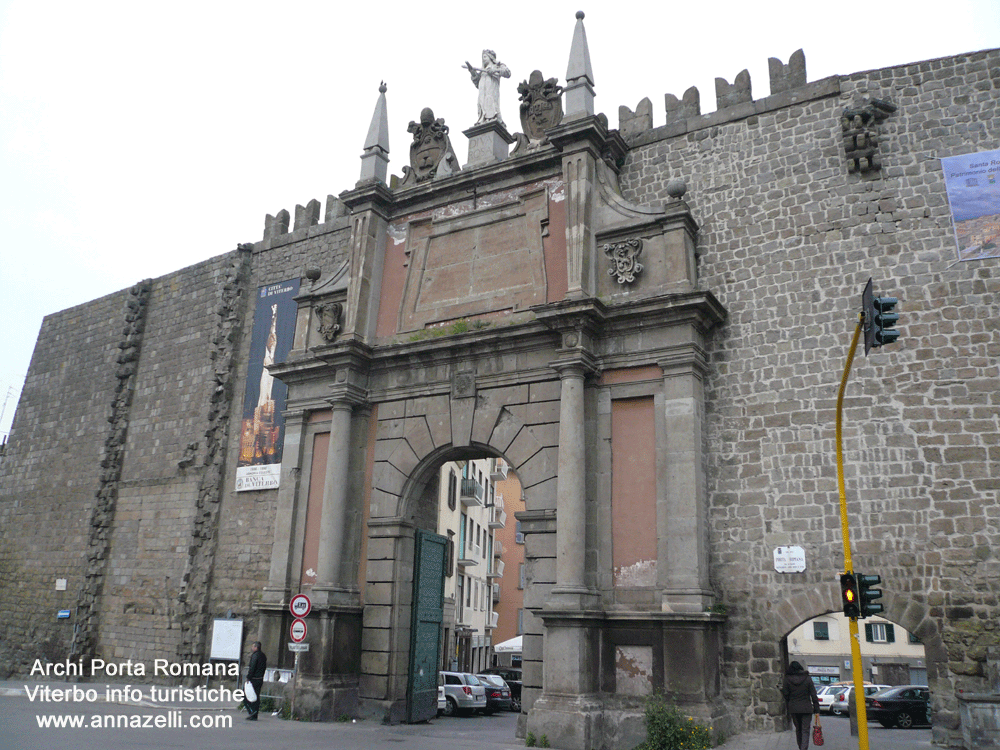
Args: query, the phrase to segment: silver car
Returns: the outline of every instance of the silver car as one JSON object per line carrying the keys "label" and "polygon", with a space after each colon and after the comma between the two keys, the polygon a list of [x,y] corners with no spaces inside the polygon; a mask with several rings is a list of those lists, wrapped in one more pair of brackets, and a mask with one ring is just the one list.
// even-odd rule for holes
{"label": "silver car", "polygon": [[456,672],[446,672],[441,672],[447,705],[442,712],[445,715],[453,715],[457,713],[469,714],[476,711],[485,712],[487,706],[486,689],[479,679],[473,674]]}
{"label": "silver car", "polygon": [[[836,716],[848,716],[850,712],[850,699],[854,689],[853,685],[841,688],[836,695],[830,707],[830,713]],[[880,684],[864,684],[864,693],[866,697],[889,687],[888,685]]]}

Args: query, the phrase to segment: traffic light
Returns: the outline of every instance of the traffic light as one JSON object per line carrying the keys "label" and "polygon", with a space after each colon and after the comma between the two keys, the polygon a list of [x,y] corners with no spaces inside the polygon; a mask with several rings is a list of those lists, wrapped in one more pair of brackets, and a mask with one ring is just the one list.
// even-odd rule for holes
{"label": "traffic light", "polygon": [[877,297],[873,299],[875,331],[875,345],[880,346],[893,343],[898,339],[900,332],[894,328],[899,318],[897,313],[891,312],[898,302],[896,297]]}
{"label": "traffic light", "polygon": [[860,616],[859,599],[857,584],[854,574],[850,573],[843,573],[840,577],[843,614],[847,617],[856,619]]}
{"label": "traffic light", "polygon": [[870,277],[862,294],[862,309],[865,351],[866,356],[871,348],[893,343],[899,338],[900,332],[894,328],[899,319],[899,315],[892,311],[898,303],[898,299],[893,297],[875,297],[873,293],[873,283]]}
{"label": "traffic light", "polygon": [[860,608],[860,617],[862,618],[881,613],[884,609],[883,605],[873,601],[882,597],[883,591],[874,587],[881,583],[881,577],[876,574],[857,574],[856,578],[858,590],[858,600]]}

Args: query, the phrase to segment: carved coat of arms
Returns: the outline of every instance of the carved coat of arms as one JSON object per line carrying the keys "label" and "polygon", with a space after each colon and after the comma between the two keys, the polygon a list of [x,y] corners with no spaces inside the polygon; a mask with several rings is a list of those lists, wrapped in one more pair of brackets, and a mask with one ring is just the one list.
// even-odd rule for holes
{"label": "carved coat of arms", "polygon": [[334,341],[341,329],[340,320],[343,308],[340,303],[321,303],[315,307],[319,324],[319,332],[321,336],[326,342],[330,343]]}
{"label": "carved coat of arms", "polygon": [[405,176],[401,185],[408,186],[431,179],[435,176],[449,174],[457,170],[457,157],[452,148],[448,135],[449,129],[442,118],[435,118],[431,108],[424,108],[421,113],[420,122],[411,121],[407,129],[414,136],[410,148],[410,165],[403,168]]}
{"label": "carved coat of arms", "polygon": [[519,84],[517,89],[520,96],[520,120],[524,134],[532,141],[540,141],[545,139],[545,131],[561,123],[563,115],[561,94],[563,89],[557,82],[556,77],[544,79],[540,71],[536,70],[531,73],[528,80]]}

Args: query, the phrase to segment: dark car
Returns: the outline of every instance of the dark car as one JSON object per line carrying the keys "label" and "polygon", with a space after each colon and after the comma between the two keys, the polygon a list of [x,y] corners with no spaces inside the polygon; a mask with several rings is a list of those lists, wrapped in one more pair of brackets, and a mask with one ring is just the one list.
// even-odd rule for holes
{"label": "dark car", "polygon": [[483,670],[483,674],[489,674],[501,676],[509,687],[511,692],[511,711],[520,712],[521,708],[522,678],[522,669],[514,667],[494,667]]}
{"label": "dark car", "polygon": [[503,678],[498,675],[488,674],[476,674],[476,676],[484,686],[487,703],[484,713],[488,715],[498,711],[511,711],[511,690]]}
{"label": "dark car", "polygon": [[886,689],[866,698],[867,718],[878,722],[885,728],[897,727],[905,729],[917,724],[931,725],[931,717],[929,687],[920,685],[906,685]]}

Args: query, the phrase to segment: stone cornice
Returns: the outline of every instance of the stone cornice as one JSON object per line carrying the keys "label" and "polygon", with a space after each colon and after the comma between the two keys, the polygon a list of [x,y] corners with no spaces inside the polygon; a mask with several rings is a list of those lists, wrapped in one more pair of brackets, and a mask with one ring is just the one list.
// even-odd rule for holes
{"label": "stone cornice", "polygon": [[670,612],[646,611],[562,610],[538,608],[532,610],[533,614],[541,618],[547,626],[557,625],[584,626],[588,624],[599,625],[612,625],[619,624],[631,627],[644,624],[655,627],[666,625],[695,628],[710,625],[720,625],[728,620],[727,615],[711,612]]}
{"label": "stone cornice", "polygon": [[562,153],[570,153],[584,149],[588,150],[599,160],[606,154],[615,165],[619,165],[627,152],[628,147],[617,130],[609,130],[605,122],[598,115],[568,120],[546,131],[546,136]]}
{"label": "stone cornice", "polygon": [[392,191],[393,207],[393,218],[416,212],[453,204],[457,201],[467,198],[474,189],[482,194],[489,192],[507,189],[518,185],[561,176],[561,155],[554,147],[547,147],[523,156],[512,157],[493,164],[468,168],[454,175],[438,180],[432,180]]}
{"label": "stone cornice", "polygon": [[377,180],[373,180],[366,183],[361,184],[352,190],[342,192],[339,197],[342,203],[354,214],[368,210],[372,210],[385,218],[390,217],[394,199],[393,192],[383,183]]}

